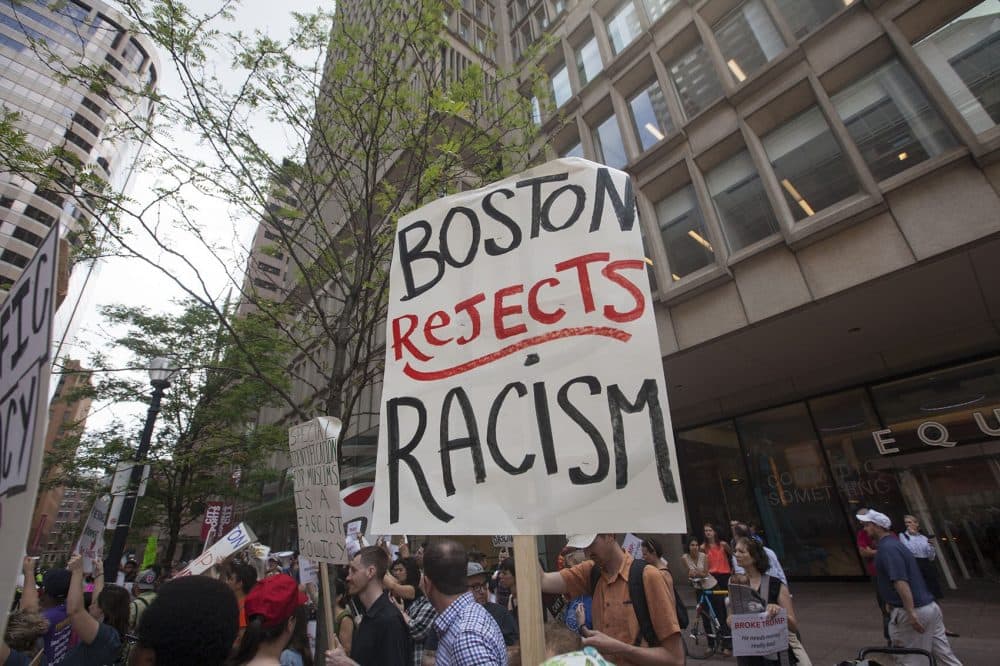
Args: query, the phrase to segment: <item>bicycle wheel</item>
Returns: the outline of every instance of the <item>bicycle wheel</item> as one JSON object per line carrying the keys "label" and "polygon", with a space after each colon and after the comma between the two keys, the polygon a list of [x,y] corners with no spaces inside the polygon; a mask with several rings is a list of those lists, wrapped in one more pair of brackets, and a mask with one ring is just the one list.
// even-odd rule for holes
{"label": "bicycle wheel", "polygon": [[700,604],[692,616],[688,627],[681,631],[686,657],[697,660],[704,660],[714,655],[717,649],[718,642],[717,638],[718,622],[713,623],[711,616]]}

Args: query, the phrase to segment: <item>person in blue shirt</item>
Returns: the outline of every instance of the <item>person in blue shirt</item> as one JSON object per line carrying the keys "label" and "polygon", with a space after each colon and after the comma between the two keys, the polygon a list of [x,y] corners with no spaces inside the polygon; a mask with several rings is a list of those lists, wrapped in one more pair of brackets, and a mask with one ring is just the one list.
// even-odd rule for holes
{"label": "person in blue shirt", "polygon": [[[892,644],[897,647],[922,649],[934,655],[936,663],[948,666],[962,666],[953,652],[945,632],[943,616],[925,582],[913,555],[895,536],[891,529],[891,520],[885,515],[873,509],[856,516],[868,536],[878,544],[875,559],[876,580],[880,595],[890,609],[888,629]],[[923,657],[899,655],[896,664],[918,664]]]}

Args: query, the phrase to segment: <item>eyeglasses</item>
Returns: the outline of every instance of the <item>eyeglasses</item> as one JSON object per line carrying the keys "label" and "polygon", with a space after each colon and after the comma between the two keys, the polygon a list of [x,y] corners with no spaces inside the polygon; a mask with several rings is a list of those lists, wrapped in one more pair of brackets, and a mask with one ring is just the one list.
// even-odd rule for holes
{"label": "eyeglasses", "polygon": [[476,584],[471,584],[467,586],[469,591],[479,592],[488,589],[487,583],[478,583]]}

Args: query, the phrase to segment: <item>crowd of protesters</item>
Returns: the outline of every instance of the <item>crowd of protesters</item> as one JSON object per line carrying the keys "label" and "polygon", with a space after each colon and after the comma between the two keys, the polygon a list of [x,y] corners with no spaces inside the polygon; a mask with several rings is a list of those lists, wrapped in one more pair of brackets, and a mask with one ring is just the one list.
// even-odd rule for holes
{"label": "crowd of protesters", "polygon": [[[24,560],[25,585],[0,648],[0,665],[92,665],[321,666],[521,665],[518,572],[535,563],[516,563],[505,551],[494,570],[487,570],[483,553],[467,552],[455,540],[420,544],[412,555],[406,542],[395,552],[387,544],[359,547],[347,567],[334,567],[333,635],[325,637],[326,652],[317,656],[307,628],[316,615],[316,585],[301,585],[296,558],[286,569],[273,557],[262,564],[242,556],[214,568],[206,575],[171,578],[171,572],[125,564],[116,584],[105,583],[101,569],[85,578],[82,559],[75,555],[64,569],[51,569],[37,582],[32,557]],[[675,584],[722,593],[710,595],[719,624],[718,652],[731,655],[730,615],[746,608],[728,609],[728,590],[749,589],[752,611],[787,616],[789,648],[773,655],[735,658],[738,666],[811,663],[804,647],[788,581],[778,557],[752,526],[734,520],[727,529],[706,523],[700,535],[688,536],[679,567],[672,573],[660,542],[644,538],[634,557],[623,549],[618,534],[569,534],[555,572],[540,572],[548,663],[635,664],[685,664],[684,630],[691,592],[680,593]],[[935,601],[941,593],[930,563],[937,554],[913,516],[905,516],[905,530],[896,535],[887,515],[863,509],[858,515],[858,548],[869,565],[889,640],[896,646],[925,648],[944,664],[960,664],[948,644],[942,614]]]}

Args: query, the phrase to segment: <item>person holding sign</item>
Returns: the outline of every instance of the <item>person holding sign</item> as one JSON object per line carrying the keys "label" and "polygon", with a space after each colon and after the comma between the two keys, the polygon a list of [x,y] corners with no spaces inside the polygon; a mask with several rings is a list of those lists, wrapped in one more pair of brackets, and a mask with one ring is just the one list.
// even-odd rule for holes
{"label": "person holding sign", "polygon": [[[542,573],[541,588],[544,593],[578,596],[593,593],[592,613],[595,630],[583,629],[583,646],[591,646],[619,666],[685,664],[685,656],[675,609],[673,592],[665,579],[657,569],[643,561],[636,561],[622,549],[614,534],[569,535],[567,547],[583,550],[590,560],[558,572]],[[641,576],[641,583],[637,585],[634,576]]]}
{"label": "person holding sign", "polygon": [[[747,537],[739,537],[736,542],[734,556],[737,564],[742,567],[748,579],[750,589],[758,594],[766,604],[765,610],[769,618],[775,618],[783,608],[787,616],[788,632],[798,632],[798,627],[791,596],[786,585],[777,578],[768,574],[770,566],[768,555],[760,543]],[[787,661],[778,654],[763,656],[737,656],[738,666],[765,666],[769,664],[784,663],[794,664],[799,663],[793,651],[786,645],[783,652],[788,655]],[[729,614],[728,621],[731,627],[734,620],[733,614]],[[734,643],[734,651],[738,648]]]}
{"label": "person holding sign", "polygon": [[62,662],[66,666],[84,666],[116,663],[121,656],[128,629],[130,594],[125,588],[117,585],[95,586],[94,601],[89,609],[85,607],[83,596],[83,555],[74,554],[67,565],[71,575],[66,604],[66,609],[74,631],[79,636],[79,642]]}

